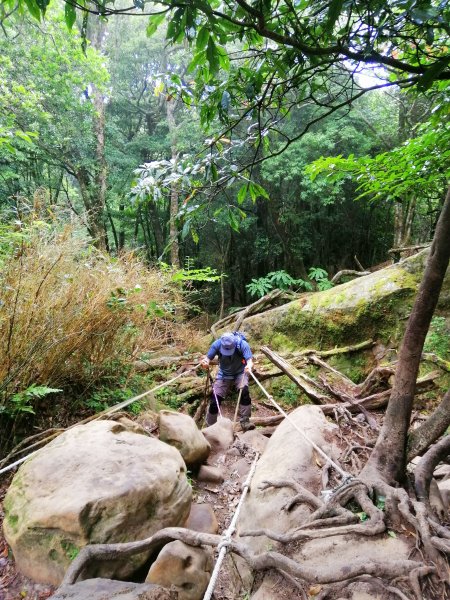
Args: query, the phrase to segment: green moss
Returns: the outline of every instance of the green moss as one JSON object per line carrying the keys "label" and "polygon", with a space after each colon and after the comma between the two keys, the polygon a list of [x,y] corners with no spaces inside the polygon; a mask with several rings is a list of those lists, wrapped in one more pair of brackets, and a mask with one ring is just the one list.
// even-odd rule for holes
{"label": "green moss", "polygon": [[80,549],[70,540],[63,540],[65,539],[61,540],[61,547],[66,557],[71,561],[73,561],[79,553]]}
{"label": "green moss", "polygon": [[11,514],[5,512],[5,516],[4,518],[5,522],[10,530],[15,533],[18,531],[19,527],[19,519],[18,515]]}

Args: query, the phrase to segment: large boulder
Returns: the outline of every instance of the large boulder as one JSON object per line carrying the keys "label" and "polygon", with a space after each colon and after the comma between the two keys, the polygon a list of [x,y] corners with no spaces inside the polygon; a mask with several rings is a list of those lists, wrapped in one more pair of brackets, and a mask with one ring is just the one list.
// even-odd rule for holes
{"label": "large boulder", "polygon": [[210,460],[213,460],[213,456],[224,453],[233,443],[234,439],[233,424],[230,419],[223,417],[219,417],[216,423],[202,430],[203,434],[211,446],[211,453]]}
{"label": "large boulder", "polygon": [[[242,327],[253,344],[268,344],[272,349],[297,350],[303,347],[326,348],[356,343],[371,338],[383,341],[400,339],[420,282],[422,277],[429,250],[425,250],[409,258],[385,268],[322,292],[306,293],[296,300],[256,315],[246,318]],[[439,308],[444,309],[450,307],[450,268],[444,282],[439,301]]]}
{"label": "large boulder", "polygon": [[[97,421],[68,430],[22,465],[13,480],[5,498],[4,534],[13,551],[18,568],[22,573],[36,581],[56,585],[60,583],[67,568],[82,546],[91,543],[129,542],[149,537],[161,528],[181,525],[189,515],[192,491],[186,476],[186,466],[178,450],[154,438],[130,431],[125,425],[109,421]],[[123,579],[127,577],[146,561],[145,553],[121,562],[106,562],[93,565],[88,575]]]}
{"label": "large boulder", "polygon": [[208,457],[211,449],[210,445],[204,436],[198,428],[194,420],[188,415],[166,410],[162,410],[159,414],[158,422],[159,428],[159,436],[160,440],[174,446],[178,449],[187,465],[193,465],[203,463]]}
{"label": "large boulder", "polygon": [[[375,537],[343,535],[320,539],[313,539],[289,548],[265,536],[252,537],[243,535],[251,530],[263,528],[283,534],[290,532],[307,523],[313,509],[306,503],[299,503],[290,509],[285,510],[296,493],[290,487],[266,487],[265,482],[277,483],[282,481],[298,483],[319,498],[321,490],[321,466],[325,461],[291,423],[292,421],[311,440],[335,461],[339,462],[339,450],[333,443],[338,428],[326,420],[321,409],[316,406],[306,405],[298,408],[289,415],[290,421],[284,420],[275,431],[258,463],[250,485],[250,491],[243,505],[238,524],[239,537],[256,553],[264,553],[269,549],[280,550],[307,568],[320,570],[325,564],[344,569],[362,556],[369,556],[371,560],[407,559],[411,549],[405,541],[385,535]],[[273,588],[264,576],[260,589],[250,597],[260,600],[276,600],[279,596],[279,590]],[[242,560],[237,562],[240,576],[249,579],[249,568]]]}
{"label": "large boulder", "polygon": [[[264,452],[260,458],[251,482],[250,491],[242,507],[238,523],[239,535],[248,530],[258,528],[276,529],[277,532],[285,532],[297,526],[310,515],[309,506],[301,505],[291,512],[283,509],[294,494],[291,488],[283,487],[279,488],[265,487],[265,481],[276,482],[281,479],[298,483],[308,488],[311,492],[319,494],[321,483],[321,472],[315,460],[324,461],[315,452],[310,443],[292,426],[291,421],[304,432],[309,438],[329,455],[336,458],[337,450],[325,440],[331,438],[336,426],[327,421],[321,409],[316,406],[304,405],[290,413],[290,421],[284,420],[278,427],[268,443]],[[245,542],[250,544],[254,551],[266,550],[272,541],[262,536],[254,538],[244,538]]]}

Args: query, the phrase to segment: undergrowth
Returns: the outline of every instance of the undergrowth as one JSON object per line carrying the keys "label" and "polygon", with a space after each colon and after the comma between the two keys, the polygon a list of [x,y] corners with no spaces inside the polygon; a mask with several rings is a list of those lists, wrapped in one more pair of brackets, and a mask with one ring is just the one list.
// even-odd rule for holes
{"label": "undergrowth", "polygon": [[[33,413],[38,405],[57,403],[58,391],[76,390],[80,397],[90,397],[87,401],[93,410],[128,397],[136,388],[123,380],[132,376],[132,364],[143,353],[158,350],[167,345],[186,347],[192,342],[193,334],[185,323],[185,304],[180,286],[161,271],[148,269],[133,253],[115,259],[104,255],[83,240],[75,238],[69,229],[59,233],[36,229],[21,236],[3,228],[0,232],[0,248],[5,249],[2,254],[0,280],[0,419],[16,418],[19,412]],[[43,393],[34,394],[35,389]]]}

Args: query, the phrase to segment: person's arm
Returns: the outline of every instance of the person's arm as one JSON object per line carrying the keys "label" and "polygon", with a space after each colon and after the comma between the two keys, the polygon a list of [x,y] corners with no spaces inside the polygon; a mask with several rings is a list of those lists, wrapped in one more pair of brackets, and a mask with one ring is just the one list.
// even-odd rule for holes
{"label": "person's arm", "polygon": [[243,342],[241,345],[241,349],[243,356],[246,362],[246,365],[244,370],[248,373],[252,371],[253,367],[253,356],[250,347],[247,342]]}
{"label": "person's arm", "polygon": [[202,358],[201,362],[201,366],[206,369],[209,369],[210,361],[214,358],[218,351],[217,345],[217,341],[211,345],[211,346],[206,355]]}

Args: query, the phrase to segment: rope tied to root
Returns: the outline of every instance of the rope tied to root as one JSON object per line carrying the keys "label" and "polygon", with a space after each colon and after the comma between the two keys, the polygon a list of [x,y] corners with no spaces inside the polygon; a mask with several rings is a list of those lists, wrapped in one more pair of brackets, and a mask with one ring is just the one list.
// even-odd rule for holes
{"label": "rope tied to root", "polygon": [[202,600],[210,600],[212,596],[219,574],[221,566],[227,551],[232,543],[232,536],[235,530],[240,511],[246,496],[250,488],[250,484],[255,471],[259,456],[258,452],[255,456],[253,463],[246,480],[242,487],[242,493],[235,512],[229,526],[222,536],[217,548],[219,554],[216,563],[212,572],[210,580],[204,596]]}

